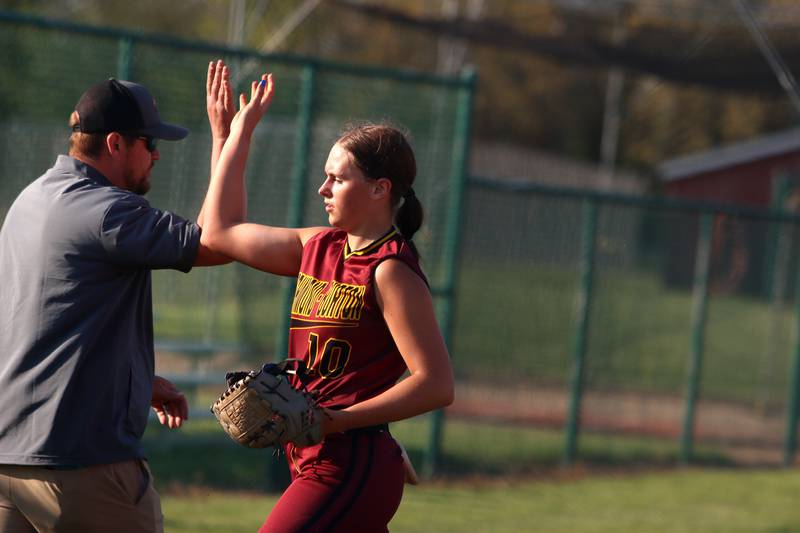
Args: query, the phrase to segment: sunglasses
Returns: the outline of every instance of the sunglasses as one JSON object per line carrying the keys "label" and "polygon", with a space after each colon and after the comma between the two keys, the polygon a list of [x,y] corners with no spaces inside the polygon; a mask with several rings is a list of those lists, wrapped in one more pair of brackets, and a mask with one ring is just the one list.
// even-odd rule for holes
{"label": "sunglasses", "polygon": [[149,136],[140,136],[137,138],[144,140],[146,149],[150,152],[154,152],[157,148],[157,139],[153,137]]}

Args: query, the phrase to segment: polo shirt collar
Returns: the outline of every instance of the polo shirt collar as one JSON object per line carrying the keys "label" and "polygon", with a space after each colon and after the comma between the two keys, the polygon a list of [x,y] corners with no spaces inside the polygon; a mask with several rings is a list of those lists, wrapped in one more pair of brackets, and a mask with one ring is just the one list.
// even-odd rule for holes
{"label": "polo shirt collar", "polygon": [[113,185],[105,176],[92,166],[68,155],[60,154],[57,158],[56,162],[53,168],[55,170],[84,176],[102,185],[112,186]]}

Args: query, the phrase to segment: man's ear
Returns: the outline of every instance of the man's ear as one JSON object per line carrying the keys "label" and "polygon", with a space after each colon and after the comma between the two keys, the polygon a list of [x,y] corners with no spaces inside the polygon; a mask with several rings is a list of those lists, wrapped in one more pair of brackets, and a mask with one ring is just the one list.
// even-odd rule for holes
{"label": "man's ear", "polygon": [[117,156],[121,151],[123,147],[124,141],[121,135],[117,132],[112,132],[106,135],[106,147],[109,154],[113,157]]}
{"label": "man's ear", "polygon": [[374,181],[372,190],[373,192],[373,196],[377,199],[383,198],[391,194],[392,184],[391,180],[387,178],[380,178]]}

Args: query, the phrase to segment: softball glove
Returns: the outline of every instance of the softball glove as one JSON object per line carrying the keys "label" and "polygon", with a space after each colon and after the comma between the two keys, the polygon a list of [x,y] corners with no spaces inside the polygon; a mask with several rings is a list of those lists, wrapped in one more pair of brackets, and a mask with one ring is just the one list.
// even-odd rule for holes
{"label": "softball glove", "polygon": [[288,368],[290,363],[299,362],[298,368],[302,368],[303,362],[295,359],[288,359],[277,364],[267,363],[259,370],[226,373],[227,388],[213,404],[211,410],[224,430],[233,440],[246,447],[261,448],[282,445],[291,442],[301,448],[322,442],[322,420],[323,412],[311,395],[295,388],[288,382],[288,374],[297,372]]}

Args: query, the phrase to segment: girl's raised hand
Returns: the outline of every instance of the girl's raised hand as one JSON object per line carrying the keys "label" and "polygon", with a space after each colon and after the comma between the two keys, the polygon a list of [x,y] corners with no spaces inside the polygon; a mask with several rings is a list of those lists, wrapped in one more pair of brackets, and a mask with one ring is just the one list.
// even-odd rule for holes
{"label": "girl's raised hand", "polygon": [[244,94],[241,94],[239,100],[239,110],[234,118],[234,124],[241,123],[241,127],[247,132],[251,132],[266,112],[269,107],[274,94],[274,87],[273,75],[271,74],[263,74],[260,81],[251,83],[251,93],[249,102]]}

